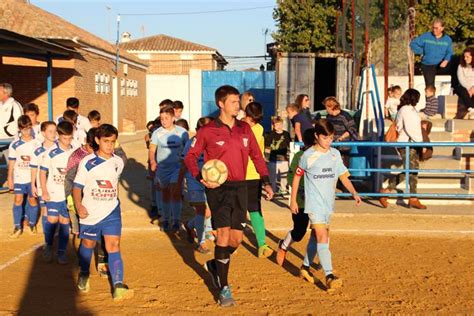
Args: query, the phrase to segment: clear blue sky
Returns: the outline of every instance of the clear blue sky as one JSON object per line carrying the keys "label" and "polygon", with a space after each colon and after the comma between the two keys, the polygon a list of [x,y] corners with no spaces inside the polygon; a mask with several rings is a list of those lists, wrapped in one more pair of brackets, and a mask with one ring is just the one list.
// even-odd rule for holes
{"label": "clear blue sky", "polygon": [[[88,0],[84,1],[66,0],[61,1],[43,0],[30,0],[30,3],[59,16],[84,29],[109,41],[115,42],[117,29],[116,24],[117,13],[123,15],[121,19],[120,32],[126,31],[131,33],[133,39],[156,34],[165,34],[215,48],[224,56],[249,56],[264,55],[265,49],[264,29],[271,30],[267,36],[267,43],[272,41],[270,33],[276,29],[272,14],[275,1],[262,0],[244,1],[229,0],[193,1],[184,1],[180,0],[168,1],[157,0],[153,1],[120,1],[116,0],[102,1]],[[269,7],[255,10],[214,13],[190,15],[127,16],[123,14],[162,13],[180,13],[250,8]],[[227,69],[243,69],[252,67],[257,68],[266,61],[262,59],[242,59],[236,60],[228,59],[229,63]]]}

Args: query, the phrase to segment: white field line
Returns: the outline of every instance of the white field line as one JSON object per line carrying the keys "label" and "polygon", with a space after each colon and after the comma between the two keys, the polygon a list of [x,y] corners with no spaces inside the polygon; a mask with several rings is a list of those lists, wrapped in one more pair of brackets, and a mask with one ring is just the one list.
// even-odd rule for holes
{"label": "white field line", "polygon": [[43,245],[43,243],[39,243],[26,250],[18,255],[14,257],[8,261],[0,265],[0,271],[1,271],[20,260],[22,257],[26,256],[35,251]]}

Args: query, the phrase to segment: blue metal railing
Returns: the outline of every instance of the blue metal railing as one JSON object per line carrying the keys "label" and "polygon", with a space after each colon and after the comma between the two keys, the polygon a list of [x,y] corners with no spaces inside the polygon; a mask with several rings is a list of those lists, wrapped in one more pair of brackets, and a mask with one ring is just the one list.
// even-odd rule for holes
{"label": "blue metal railing", "polygon": [[[335,147],[368,147],[375,148],[380,147],[405,148],[406,153],[404,165],[405,167],[400,169],[378,168],[348,168],[349,172],[363,172],[386,173],[398,172],[405,173],[405,189],[404,193],[383,193],[359,192],[359,195],[369,197],[402,197],[439,198],[473,199],[474,199],[474,194],[459,194],[437,193],[410,193],[409,182],[409,173],[417,173],[421,172],[426,173],[450,173],[473,174],[474,170],[462,169],[409,169],[410,153],[410,148],[421,147],[474,147],[474,143],[460,142],[430,142],[426,143],[398,142],[338,142],[331,145]],[[348,197],[352,195],[349,193],[337,193],[337,197]],[[302,143],[295,143],[295,146],[302,146]]]}

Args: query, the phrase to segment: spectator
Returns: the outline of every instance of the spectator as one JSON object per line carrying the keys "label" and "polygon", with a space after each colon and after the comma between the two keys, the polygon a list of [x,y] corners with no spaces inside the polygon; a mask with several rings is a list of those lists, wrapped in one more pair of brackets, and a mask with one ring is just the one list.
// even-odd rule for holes
{"label": "spectator", "polygon": [[283,130],[283,119],[278,116],[272,118],[272,132],[265,137],[265,143],[266,151],[269,150],[269,161],[268,165],[270,180],[274,193],[282,195],[287,193],[287,182],[286,177],[288,173],[289,166],[288,157],[288,153],[289,145],[291,140],[290,135],[287,131]]}
{"label": "spectator", "polygon": [[349,113],[342,110],[340,104],[334,96],[326,97],[322,102],[326,109],[328,114],[326,119],[333,125],[335,130],[334,139],[336,142],[345,141],[357,140],[358,138],[355,122]]}
{"label": "spectator", "polygon": [[421,68],[424,78],[425,86],[435,86],[435,77],[437,73],[442,74],[448,74],[449,70],[448,66],[453,54],[452,49],[452,40],[448,35],[443,34],[444,28],[443,20],[436,18],[432,24],[432,31],[424,33],[411,41],[410,46],[414,53],[418,55],[423,55],[421,63]]}
{"label": "spectator", "polygon": [[[400,104],[396,121],[397,130],[399,134],[397,142],[423,142],[423,138],[421,124],[421,120],[419,114],[416,109],[416,106],[420,97],[420,93],[414,89],[408,89],[402,96],[400,100]],[[380,193],[389,193],[396,188],[397,185],[405,180],[405,173],[403,172],[394,177],[390,178],[387,189],[381,189]],[[419,163],[421,154],[418,148],[410,148],[409,167],[411,169],[419,169]],[[410,193],[417,193],[417,182],[418,174],[415,172],[410,172],[409,179]],[[409,207],[420,209],[426,209],[426,206],[422,204],[417,198],[409,198]],[[384,208],[388,207],[388,197],[381,197],[379,201]],[[403,162],[405,162],[406,152],[405,148],[397,148],[400,154]]]}
{"label": "spectator", "polygon": [[23,110],[21,105],[12,96],[13,91],[12,86],[8,83],[0,83],[0,139],[13,139],[18,133],[18,129],[17,122],[19,117],[23,114]]}
{"label": "spectator", "polygon": [[461,59],[460,63],[457,69],[457,76],[460,83],[454,88],[456,93],[461,99],[465,107],[463,115],[464,117],[466,110],[473,114],[474,112],[474,59],[473,61],[474,47],[468,47],[463,51],[463,55]]}
{"label": "spectator", "polygon": [[426,102],[425,108],[420,112],[420,116],[422,120],[426,120],[438,114],[438,100],[436,96],[435,97],[436,89],[434,86],[426,86],[425,90]]}
{"label": "spectator", "polygon": [[388,97],[384,107],[385,107],[385,118],[389,119],[393,121],[395,119],[397,112],[398,105],[400,104],[400,99],[402,92],[402,88],[398,85],[397,85],[390,87],[388,90]]}
{"label": "spectator", "polygon": [[307,116],[310,121],[314,120],[313,119],[311,113],[310,107],[310,103],[309,96],[305,94],[301,94],[297,96],[295,100],[295,104],[297,104],[301,112]]}
{"label": "spectator", "polygon": [[292,103],[287,106],[286,109],[288,116],[290,119],[293,127],[295,131],[295,141],[302,142],[303,140],[302,136],[307,129],[313,128],[312,122],[303,114],[299,112],[299,108],[296,104]]}

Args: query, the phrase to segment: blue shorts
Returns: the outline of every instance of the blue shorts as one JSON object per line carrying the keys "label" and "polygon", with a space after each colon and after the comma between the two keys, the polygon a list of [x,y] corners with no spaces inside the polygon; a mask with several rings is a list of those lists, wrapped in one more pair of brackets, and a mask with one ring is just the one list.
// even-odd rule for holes
{"label": "blue shorts", "polygon": [[20,194],[27,195],[30,197],[32,196],[31,185],[31,183],[20,184],[16,183],[14,185],[14,194]]}
{"label": "blue shorts", "polygon": [[204,190],[191,190],[193,191],[188,191],[188,198],[190,203],[199,203],[203,204],[207,202],[205,192]]}
{"label": "blue shorts", "polygon": [[167,167],[162,167],[158,166],[159,171],[156,174],[156,179],[158,183],[159,183],[161,187],[165,187],[171,184],[174,184],[178,182],[180,168],[178,164],[178,168],[174,167],[173,168]]}
{"label": "blue shorts", "polygon": [[310,212],[312,213],[308,213],[308,216],[311,228],[317,228],[324,227],[328,228],[330,223],[331,215],[332,217],[332,212],[326,212],[316,213]]}
{"label": "blue shorts", "polygon": [[121,227],[122,229],[121,217],[120,206],[117,206],[108,216],[99,222],[93,225],[80,224],[80,239],[96,240],[100,240],[101,236],[108,236],[106,235],[115,236],[121,236]]}
{"label": "blue shorts", "polygon": [[47,213],[48,216],[56,217],[60,216],[69,219],[69,212],[67,206],[66,201],[58,202],[54,202],[46,201]]}

